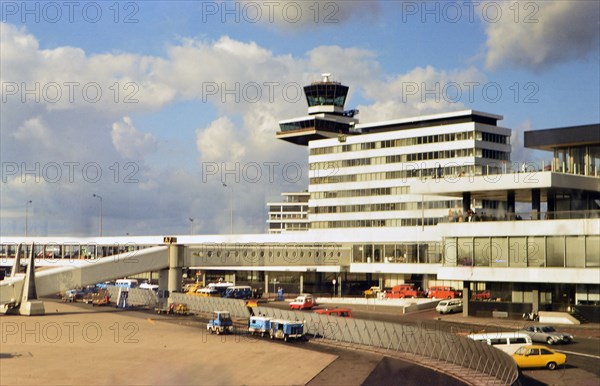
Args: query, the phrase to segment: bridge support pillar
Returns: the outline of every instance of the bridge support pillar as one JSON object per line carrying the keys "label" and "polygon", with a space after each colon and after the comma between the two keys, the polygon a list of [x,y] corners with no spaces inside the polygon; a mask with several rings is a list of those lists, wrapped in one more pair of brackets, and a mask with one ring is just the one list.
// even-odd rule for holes
{"label": "bridge support pillar", "polygon": [[304,293],[303,287],[304,283],[304,275],[305,274],[301,273],[299,275],[299,292],[300,294]]}
{"label": "bridge support pillar", "polygon": [[175,245],[171,244],[173,245],[169,245],[169,258],[168,281],[168,288],[169,293],[181,291],[183,258],[183,247],[179,245]]}
{"label": "bridge support pillar", "polygon": [[[45,310],[44,305],[42,301],[38,300],[35,282],[35,270],[34,249],[34,245],[32,242],[27,271],[26,273],[21,302],[19,309],[19,313],[26,316],[35,315],[45,315]],[[43,252],[44,256],[46,251],[44,246]]]}
{"label": "bridge support pillar", "polygon": [[163,269],[158,272],[158,279],[159,291],[165,292],[164,291],[168,290],[168,278],[169,270],[167,269]]}

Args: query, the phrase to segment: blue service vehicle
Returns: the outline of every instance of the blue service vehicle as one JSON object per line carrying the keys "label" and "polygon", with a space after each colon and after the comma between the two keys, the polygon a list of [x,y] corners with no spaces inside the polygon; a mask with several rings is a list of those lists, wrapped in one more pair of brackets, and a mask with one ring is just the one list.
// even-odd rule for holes
{"label": "blue service vehicle", "polygon": [[254,296],[254,292],[250,286],[234,286],[227,288],[223,296],[225,298],[242,299],[246,300],[251,298]]}
{"label": "blue service vehicle", "polygon": [[267,317],[259,316],[251,316],[249,322],[249,326],[248,330],[251,335],[258,334],[262,336],[270,332],[271,324],[271,319]]}
{"label": "blue service vehicle", "polygon": [[213,311],[213,317],[207,324],[207,329],[211,334],[215,333],[218,335],[222,333],[229,333],[233,332],[233,323],[229,311]]}
{"label": "blue service vehicle", "polygon": [[304,323],[299,321],[279,320],[271,320],[269,334],[271,339],[282,339],[287,342],[290,339],[296,339],[296,340],[304,338]]}

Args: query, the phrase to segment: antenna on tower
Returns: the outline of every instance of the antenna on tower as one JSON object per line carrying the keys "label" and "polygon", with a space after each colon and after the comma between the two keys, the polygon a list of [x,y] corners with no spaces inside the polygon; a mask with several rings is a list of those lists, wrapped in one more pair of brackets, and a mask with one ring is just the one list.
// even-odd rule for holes
{"label": "antenna on tower", "polygon": [[326,83],[330,82],[331,73],[323,73],[321,74],[322,78],[322,82]]}

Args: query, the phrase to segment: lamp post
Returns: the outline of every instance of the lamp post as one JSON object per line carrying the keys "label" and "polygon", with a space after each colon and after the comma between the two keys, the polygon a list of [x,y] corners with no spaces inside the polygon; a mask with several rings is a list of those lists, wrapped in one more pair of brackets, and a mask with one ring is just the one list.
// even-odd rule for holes
{"label": "lamp post", "polygon": [[226,185],[228,184],[223,183],[222,186],[230,189],[230,234],[233,234],[233,187]]}
{"label": "lamp post", "polygon": [[99,198],[100,202],[100,237],[102,237],[102,227],[103,229],[102,220],[103,213],[102,206],[102,197],[99,195],[95,194],[91,195],[95,198]]}
{"label": "lamp post", "polygon": [[190,217],[188,218],[190,222],[190,235],[193,235],[194,234],[193,229],[193,225],[194,219]]}
{"label": "lamp post", "polygon": [[26,208],[25,225],[25,237],[28,237],[28,212],[29,204],[33,203],[32,202],[32,200],[28,200],[26,203]]}

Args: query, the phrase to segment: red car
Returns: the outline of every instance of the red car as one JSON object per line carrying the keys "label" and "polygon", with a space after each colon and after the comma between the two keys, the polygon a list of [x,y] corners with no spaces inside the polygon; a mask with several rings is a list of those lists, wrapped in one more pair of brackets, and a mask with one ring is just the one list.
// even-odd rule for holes
{"label": "red car", "polygon": [[303,294],[298,296],[295,300],[290,303],[290,308],[299,310],[306,309],[310,309],[314,306],[316,305],[313,297],[309,294]]}
{"label": "red car", "polygon": [[403,284],[399,285],[393,287],[390,292],[387,292],[386,295],[387,298],[414,298],[422,296],[422,292],[420,291],[411,284]]}

